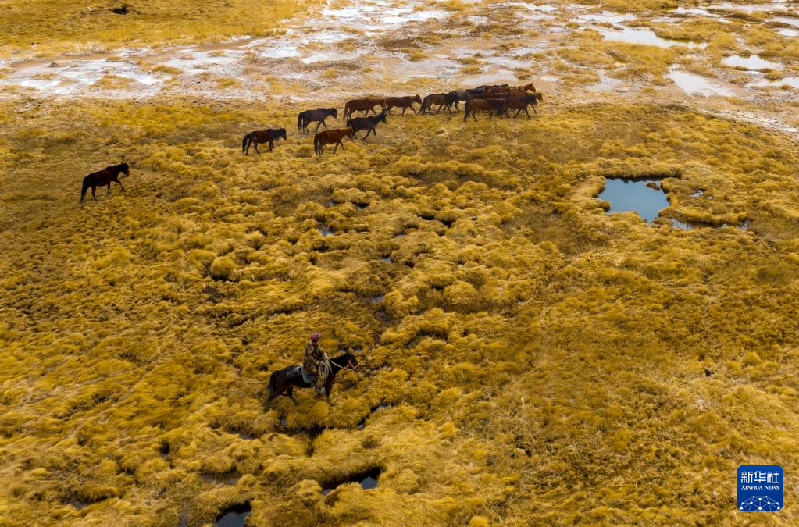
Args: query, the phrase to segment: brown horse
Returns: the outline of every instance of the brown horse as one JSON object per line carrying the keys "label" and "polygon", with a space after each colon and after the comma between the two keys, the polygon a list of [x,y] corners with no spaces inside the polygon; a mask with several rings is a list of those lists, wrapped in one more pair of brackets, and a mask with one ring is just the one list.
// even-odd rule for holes
{"label": "brown horse", "polygon": [[116,182],[121,188],[123,192],[125,190],[118,178],[119,173],[123,173],[127,176],[130,176],[128,164],[124,162],[118,165],[109,166],[102,170],[89,174],[84,178],[81,191],[80,202],[84,201],[87,190],[91,188],[92,196],[96,202],[95,188],[99,186],[108,186],[107,194],[110,194],[110,186],[111,182]]}
{"label": "brown horse", "polygon": [[325,144],[335,144],[334,153],[335,154],[339,145],[341,145],[344,151],[344,147],[342,141],[344,137],[354,138],[355,134],[351,127],[341,128],[343,129],[329,130],[325,130],[316,134],[314,138],[314,147],[316,155],[322,155]]}
{"label": "brown horse", "polygon": [[382,109],[386,109],[387,105],[385,98],[365,98],[363,99],[358,99],[349,101],[345,104],[343,117],[345,120],[351,118],[353,111],[364,111],[367,116],[369,112],[378,113],[373,109],[379,105]]}
{"label": "brown horse", "polygon": [[[285,393],[295,404],[298,404],[293,394],[294,387],[303,388],[308,388],[314,385],[305,381],[303,377],[300,365],[293,365],[271,373],[267,391],[267,398],[264,405],[264,410],[269,411],[271,401],[277,397]],[[329,360],[330,369],[325,382],[325,389],[326,397],[329,403],[330,393],[336,377],[337,373],[343,369],[357,370],[359,365],[355,355],[348,351],[345,354]]]}
{"label": "brown horse", "polygon": [[499,86],[484,86],[484,92],[490,95],[493,94],[508,93],[520,95],[523,95],[527,93],[534,93],[537,91],[533,83],[529,83],[523,86],[509,86],[505,85]]}
{"label": "brown horse", "polygon": [[417,112],[413,106],[414,101],[422,104],[421,98],[418,94],[414,96],[396,97],[391,97],[386,99],[388,113],[391,114],[391,109],[395,107],[403,109],[401,115],[404,115],[406,109],[410,108],[416,114]]}
{"label": "brown horse", "polygon": [[488,98],[484,99],[475,99],[465,102],[465,109],[464,122],[470,114],[476,122],[476,113],[479,111],[483,111],[488,112],[490,119],[494,113],[501,116],[503,114],[507,111],[507,107],[506,103],[507,99],[503,98]]}
{"label": "brown horse", "polygon": [[456,103],[458,99],[454,92],[449,93],[431,94],[425,97],[418,113],[423,114],[426,112],[430,112],[432,105],[438,105],[437,113],[439,113],[443,107],[446,107],[449,113],[452,113],[451,106]]}
{"label": "brown horse", "polygon": [[537,113],[535,107],[538,101],[543,101],[542,93],[538,92],[536,93],[528,94],[521,97],[512,97],[505,100],[506,102],[505,115],[509,117],[507,111],[515,108],[517,111],[513,118],[517,118],[521,111],[524,111],[528,118],[530,120],[530,115],[526,108],[531,105],[535,113]]}
{"label": "brown horse", "polygon": [[242,152],[248,155],[248,152],[251,145],[254,147],[256,152],[260,155],[260,152],[257,145],[261,144],[268,143],[269,147],[269,151],[273,151],[274,141],[281,138],[287,140],[286,130],[283,128],[278,129],[271,129],[258,131],[254,131],[244,136],[242,144]]}

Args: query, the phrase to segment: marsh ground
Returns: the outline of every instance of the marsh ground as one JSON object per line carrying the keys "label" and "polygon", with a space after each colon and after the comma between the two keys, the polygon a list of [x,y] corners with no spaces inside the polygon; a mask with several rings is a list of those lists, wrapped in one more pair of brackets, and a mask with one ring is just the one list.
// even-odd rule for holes
{"label": "marsh ground", "polygon": [[[239,19],[216,24],[213,11],[188,40],[180,24],[173,32],[130,34],[124,50],[100,28],[78,26],[50,44],[30,49],[24,27],[4,42],[0,151],[0,469],[0,524],[203,525],[236,503],[250,502],[253,525],[315,524],[694,524],[795,523],[797,486],[787,486],[784,511],[752,519],[735,509],[735,470],[739,464],[778,463],[790,474],[799,465],[796,373],[799,270],[796,88],[762,85],[796,76],[793,4],[688,6],[611,2],[588,6],[450,2],[395,5],[373,2],[306,5],[233,40]],[[463,122],[461,115],[391,117],[375,139],[346,142],[346,152],[315,158],[309,138],[292,134],[299,109],[341,104],[354,93],[421,94],[480,82],[533,80],[547,97],[534,119]],[[299,361],[305,336],[321,328],[328,351],[359,347],[363,371],[342,374],[330,407],[302,393],[299,408],[282,399],[266,414],[261,407],[270,371]],[[597,192],[612,177],[660,176],[670,204],[650,226],[633,213],[607,215]],[[133,166],[126,193],[98,191],[99,202],[76,203],[83,175],[124,157]],[[271,154],[241,156],[240,137],[252,129],[280,125],[291,133]],[[767,73],[733,68],[723,61],[752,52],[771,64]],[[603,32],[650,39],[649,29],[667,48],[606,41]],[[674,82],[687,73],[707,91],[688,94]],[[380,469],[376,489],[345,482]],[[669,43],[690,37],[693,47]]]}

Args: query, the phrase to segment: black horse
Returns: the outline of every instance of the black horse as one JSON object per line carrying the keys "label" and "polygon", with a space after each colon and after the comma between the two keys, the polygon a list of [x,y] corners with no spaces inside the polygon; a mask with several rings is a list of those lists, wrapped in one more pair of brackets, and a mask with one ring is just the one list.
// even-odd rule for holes
{"label": "black horse", "polygon": [[[295,404],[298,404],[293,395],[293,391],[294,387],[303,388],[309,388],[315,386],[311,383],[307,383],[303,378],[300,365],[292,365],[285,368],[273,372],[269,379],[267,398],[264,407],[266,412],[269,410],[270,402],[277,397],[285,393]],[[325,383],[326,396],[329,403],[330,393],[338,372],[343,369],[350,369],[354,371],[358,368],[358,362],[355,356],[349,350],[346,353],[336,358],[330,359],[330,370]]]}
{"label": "black horse", "polygon": [[325,130],[327,127],[325,121],[327,117],[331,116],[335,119],[337,119],[337,111],[334,107],[327,109],[308,110],[298,113],[298,132],[308,133],[308,125],[313,122],[318,122],[314,133],[318,132],[319,125],[324,125]]}
{"label": "black horse", "polygon": [[347,126],[351,127],[354,133],[363,130],[367,130],[367,134],[363,138],[364,141],[373,131],[376,137],[376,128],[379,122],[387,123],[387,110],[383,109],[381,113],[376,116],[353,118],[346,121]]}

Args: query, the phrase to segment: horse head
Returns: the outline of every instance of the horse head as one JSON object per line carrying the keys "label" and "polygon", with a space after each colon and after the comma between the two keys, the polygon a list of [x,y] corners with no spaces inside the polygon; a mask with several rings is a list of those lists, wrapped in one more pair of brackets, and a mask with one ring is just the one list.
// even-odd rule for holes
{"label": "horse head", "polygon": [[120,171],[126,175],[126,176],[130,176],[129,167],[127,163],[125,162],[124,162],[119,165]]}
{"label": "horse head", "polygon": [[355,371],[358,369],[359,365],[358,361],[354,354],[348,349],[346,353],[347,363],[346,368],[351,369],[349,370]]}
{"label": "horse head", "polygon": [[353,126],[348,126],[346,135],[351,138],[353,138],[355,137],[355,133],[353,128],[351,127]]}
{"label": "horse head", "polygon": [[384,122],[382,123],[387,123],[387,113],[386,109],[383,109],[379,115],[379,121]]}
{"label": "horse head", "polygon": [[414,98],[413,99],[414,102],[422,103],[422,100],[419,94],[416,94]]}
{"label": "horse head", "polygon": [[277,137],[278,139],[282,137],[283,139],[287,141],[287,133],[285,128],[280,128],[278,131]]}
{"label": "horse head", "polygon": [[337,109],[334,108],[330,110],[330,115],[335,119],[339,118],[337,116]]}

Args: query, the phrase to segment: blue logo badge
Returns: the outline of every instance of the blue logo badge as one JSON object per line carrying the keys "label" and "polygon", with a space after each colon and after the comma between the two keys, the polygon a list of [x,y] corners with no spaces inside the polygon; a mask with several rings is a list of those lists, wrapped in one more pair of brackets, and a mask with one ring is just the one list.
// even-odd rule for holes
{"label": "blue logo badge", "polygon": [[782,468],[778,465],[740,465],[737,472],[737,502],[739,511],[780,511],[783,506],[783,490],[784,484]]}

